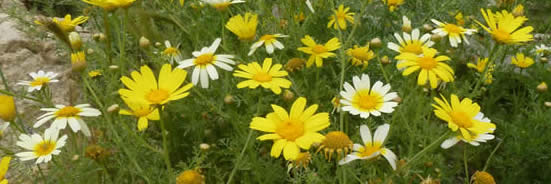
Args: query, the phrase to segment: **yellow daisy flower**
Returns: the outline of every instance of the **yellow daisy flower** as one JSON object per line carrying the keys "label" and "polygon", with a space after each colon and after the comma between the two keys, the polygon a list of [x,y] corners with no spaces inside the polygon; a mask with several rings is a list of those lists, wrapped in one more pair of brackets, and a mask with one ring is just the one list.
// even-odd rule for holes
{"label": "yellow daisy flower", "polygon": [[5,178],[5,174],[6,174],[9,167],[9,165],[11,158],[10,156],[3,156],[0,162],[0,184],[8,184],[8,180],[6,179]]}
{"label": "yellow daisy flower", "polygon": [[389,11],[392,12],[396,9],[401,5],[405,3],[403,2],[406,0],[383,0],[384,5],[385,4],[389,7]]}
{"label": "yellow daisy flower", "polygon": [[15,119],[16,115],[16,108],[14,98],[11,96],[4,95],[0,95],[0,119],[7,122],[11,122]]}
{"label": "yellow daisy flower", "polygon": [[85,22],[88,20],[88,17],[84,16],[80,16],[74,19],[71,19],[71,15],[69,14],[67,14],[64,18],[63,20],[58,20],[57,18],[53,18],[53,20],[52,21],[57,24],[60,29],[66,33],[73,31],[75,31],[74,30],[76,26]]}
{"label": "yellow daisy flower", "polygon": [[399,34],[398,33],[394,33],[394,35],[398,42],[398,44],[391,42],[389,42],[387,47],[390,49],[395,51],[401,54],[406,53],[412,53],[418,55],[423,53],[423,48],[428,48],[435,44],[430,40],[431,36],[429,33],[425,34],[421,36],[420,37],[420,33],[419,29],[415,29],[411,32],[411,36],[409,33],[403,32],[403,37]]}
{"label": "yellow daisy flower", "polygon": [[191,170],[186,170],[180,173],[176,179],[176,184],[205,184],[205,177],[197,171],[189,169]]}
{"label": "yellow daisy flower", "polygon": [[324,139],[321,143],[319,148],[317,149],[316,153],[322,150],[323,150],[324,154],[324,157],[329,160],[330,162],[334,152],[337,156],[337,160],[346,155],[351,151],[353,146],[353,142],[350,139],[347,134],[341,131],[332,131],[326,134]]}
{"label": "yellow daisy flower", "polygon": [[508,44],[513,44],[532,41],[534,36],[529,33],[533,31],[533,27],[529,26],[524,27],[520,28],[523,23],[529,19],[523,16],[516,17],[510,13],[505,10],[501,12],[497,12],[494,14],[491,10],[487,9],[485,12],[482,8],[481,12],[485,20],[488,25],[488,27],[479,22],[475,20],[482,28],[492,35],[493,39],[499,43]]}
{"label": "yellow daisy flower", "polygon": [[480,107],[477,103],[473,103],[471,99],[467,98],[460,100],[455,94],[451,94],[451,104],[443,97],[440,99],[436,97],[434,99],[436,103],[431,105],[435,108],[434,112],[437,117],[443,120],[448,122],[448,126],[451,130],[455,132],[458,130],[460,131],[462,137],[467,141],[472,142],[476,137],[476,135],[487,133],[491,133],[495,130],[496,126],[495,124],[491,123],[489,119],[484,118],[484,114],[480,112]]}
{"label": "yellow daisy flower", "polygon": [[148,128],[148,120],[159,120],[160,118],[159,112],[157,108],[153,107],[148,104],[142,103],[135,101],[130,100],[132,99],[123,99],[127,105],[130,109],[131,110],[127,110],[123,109],[119,111],[119,114],[123,115],[127,115],[134,116],[138,118],[138,122],[137,127],[139,131],[142,131]]}
{"label": "yellow daisy flower", "polygon": [[467,64],[467,67],[470,68],[477,70],[477,72],[481,73],[484,72],[485,69],[489,59],[487,58],[478,58],[478,60],[476,64],[470,63]]}
{"label": "yellow daisy flower", "polygon": [[169,64],[164,64],[160,70],[158,82],[149,66],[141,66],[141,72],[133,71],[131,74],[132,79],[126,76],[121,77],[121,82],[129,89],[120,89],[119,94],[124,98],[131,100],[153,105],[163,105],[171,101],[178,100],[190,95],[188,91],[192,86],[192,84],[187,84],[181,87],[185,80],[187,75],[187,72],[181,69],[177,69],[172,70],[172,66]]}
{"label": "yellow daisy flower", "polygon": [[448,61],[451,59],[448,57],[443,55],[441,56],[435,57],[437,53],[436,49],[430,48],[423,48],[423,55],[418,55],[411,53],[404,53],[394,57],[399,60],[403,60],[404,62],[397,64],[398,69],[406,68],[402,74],[406,76],[420,69],[421,69],[418,78],[418,85],[425,85],[428,79],[430,83],[431,88],[436,88],[439,81],[450,82],[454,80],[454,72],[452,68],[443,61]]}
{"label": "yellow daisy flower", "polygon": [[474,29],[467,29],[452,23],[444,23],[434,19],[431,19],[432,22],[438,26],[438,28],[434,29],[431,33],[437,34],[441,36],[447,36],[449,37],[449,41],[452,47],[457,47],[459,42],[460,44],[464,39],[465,43],[469,44],[468,39],[464,36],[466,35],[470,35],[476,32],[478,32]]}
{"label": "yellow daisy flower", "polygon": [[270,113],[265,117],[254,117],[250,125],[251,130],[252,129],[269,133],[261,136],[256,139],[263,141],[266,140],[275,140],[271,150],[271,156],[277,158],[280,156],[282,151],[286,160],[295,160],[298,156],[300,152],[300,148],[308,150],[313,143],[323,142],[324,136],[317,132],[324,129],[330,125],[328,113],[315,113],[318,107],[317,103],[305,109],[307,100],[303,97],[299,97],[293,104],[289,113],[283,108],[274,104],[272,106],[274,112]]}
{"label": "yellow daisy flower", "polygon": [[512,57],[512,59],[511,63],[515,65],[520,68],[527,68],[534,64],[534,60],[532,58],[528,57],[527,57],[522,53],[518,53],[517,52],[516,57]]}
{"label": "yellow daisy flower", "polygon": [[308,47],[302,47],[298,48],[298,50],[310,55],[310,56],[306,64],[308,68],[309,67],[315,62],[317,67],[322,67],[323,63],[323,59],[336,56],[337,55],[331,52],[332,51],[336,50],[341,47],[341,43],[339,41],[337,37],[333,38],[330,40],[324,45],[318,44],[308,35],[306,35],[301,41],[301,42]]}
{"label": "yellow daisy flower", "polygon": [[237,88],[241,88],[248,87],[252,89],[257,88],[259,85],[266,89],[270,89],[276,94],[281,94],[281,88],[288,88],[291,86],[291,82],[283,77],[287,76],[289,74],[285,71],[280,70],[283,66],[280,64],[276,64],[272,66],[272,58],[266,58],[263,63],[263,66],[260,66],[257,62],[253,62],[246,65],[241,64],[237,66],[243,71],[238,70],[233,74],[234,76],[248,79],[237,84]]}
{"label": "yellow daisy flower", "polygon": [[330,17],[330,18],[329,22],[327,26],[329,29],[332,25],[334,29],[337,29],[346,30],[347,25],[347,21],[351,23],[352,24],[354,24],[354,20],[353,15],[354,17],[355,13],[348,13],[348,12],[350,8],[348,7],[344,8],[344,6],[342,5],[340,5],[337,10],[332,10],[334,11],[334,15]]}
{"label": "yellow daisy flower", "polygon": [[455,18],[457,25],[461,26],[465,25],[465,22],[464,17],[462,13],[463,12],[459,12],[455,15],[454,19]]}
{"label": "yellow daisy flower", "polygon": [[369,44],[367,46],[361,47],[355,44],[353,48],[349,48],[346,52],[347,55],[350,56],[350,60],[352,63],[352,65],[357,66],[363,65],[364,68],[368,66],[368,61],[374,58],[375,56],[374,52],[371,50]]}
{"label": "yellow daisy flower", "polygon": [[259,15],[248,12],[243,16],[241,14],[231,17],[225,26],[226,28],[239,37],[240,40],[246,40],[248,41],[253,40],[256,34],[256,30],[258,23],[258,16]]}
{"label": "yellow daisy flower", "polygon": [[280,50],[284,48],[284,45],[280,42],[277,39],[277,38],[288,37],[288,35],[276,34],[267,34],[260,37],[259,41],[256,42],[251,46],[250,51],[247,56],[251,56],[257,49],[263,45],[265,45],[266,51],[268,54],[272,54],[274,52],[274,48],[280,49]]}
{"label": "yellow daisy flower", "polygon": [[94,78],[102,75],[101,70],[93,70],[89,72],[88,71],[88,75],[90,78]]}

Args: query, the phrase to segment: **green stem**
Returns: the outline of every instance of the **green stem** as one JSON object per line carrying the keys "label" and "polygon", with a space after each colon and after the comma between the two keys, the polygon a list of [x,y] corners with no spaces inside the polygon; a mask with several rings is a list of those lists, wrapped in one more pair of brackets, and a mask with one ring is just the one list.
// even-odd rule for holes
{"label": "green stem", "polygon": [[148,144],[146,140],[139,136],[133,131],[129,128],[127,124],[123,123],[121,123],[124,129],[131,134],[134,138],[140,142],[142,146],[154,152],[161,154],[163,154],[163,153],[149,144]]}
{"label": "green stem", "polygon": [[470,181],[469,178],[468,166],[467,159],[467,147],[469,146],[465,145],[464,150],[463,159],[464,163],[465,175],[465,183],[469,184],[467,183]]}
{"label": "green stem", "polygon": [[103,13],[103,21],[105,29],[106,40],[106,53],[108,60],[108,65],[111,65],[112,63],[112,59],[111,52],[112,54],[111,48],[111,38],[110,27],[108,19],[108,14],[107,10],[104,10]]}
{"label": "green stem", "polygon": [[[388,77],[388,75],[385,69],[384,68],[383,63],[381,62],[377,62],[381,71],[382,71],[384,77],[386,81],[386,83],[390,83],[390,81]],[[378,58],[377,60],[379,60]]]}
{"label": "green stem", "polygon": [[[126,24],[126,20],[128,16],[128,10],[126,9],[124,9],[123,17],[121,21],[121,28],[119,38],[119,60],[121,76],[123,76],[125,71],[126,71],[126,63],[122,60],[124,60],[125,50],[126,38],[125,34]],[[120,37],[122,37],[122,42],[120,38]]]}
{"label": "green stem", "polygon": [[162,134],[163,146],[164,156],[165,164],[168,170],[169,174],[173,173],[172,172],[172,166],[170,160],[170,156],[168,146],[168,141],[167,139],[168,131],[166,130],[165,123],[163,116],[164,112],[163,114],[162,106],[159,110],[160,116],[161,134]]}
{"label": "green stem", "polygon": [[236,163],[230,174],[228,181],[227,180],[226,184],[230,184],[231,183],[234,176],[239,166],[243,156],[250,141],[254,130],[250,129],[245,144],[242,149],[239,156],[238,157],[236,161]]}
{"label": "green stem", "polygon": [[486,79],[487,72],[489,72],[488,69],[495,61],[494,56],[498,47],[497,42],[496,45],[493,46],[490,52],[488,59],[489,60],[485,67],[484,72],[482,72],[482,75],[479,80],[477,80],[475,87],[471,93],[470,96],[471,98],[475,96],[473,95],[478,91],[481,86],[481,85]]}
{"label": "green stem", "polygon": [[433,147],[438,144],[450,134],[450,132],[447,132],[445,133],[429,145],[422,150],[420,151],[411,158],[404,166],[405,167],[412,164],[413,163],[432,148]]}
{"label": "green stem", "polygon": [[498,144],[491,153],[488,158],[483,168],[483,171],[487,171],[486,170],[489,164],[491,159],[494,155],[500,146],[503,142],[503,140],[500,140],[500,142]]}

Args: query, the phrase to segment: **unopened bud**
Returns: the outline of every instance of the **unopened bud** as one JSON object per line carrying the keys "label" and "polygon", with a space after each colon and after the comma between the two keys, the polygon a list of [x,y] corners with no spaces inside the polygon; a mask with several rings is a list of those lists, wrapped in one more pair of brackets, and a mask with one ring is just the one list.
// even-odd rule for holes
{"label": "unopened bud", "polygon": [[389,64],[390,62],[390,61],[389,57],[385,55],[385,56],[382,57],[380,61],[381,61],[382,64]]}
{"label": "unopened bud", "polygon": [[423,28],[426,32],[432,31],[433,29],[433,27],[429,24],[425,24],[424,23]]}
{"label": "unopened bud", "polygon": [[159,42],[155,42],[155,46],[158,47],[160,47],[162,44]]}
{"label": "unopened bud", "polygon": [[87,66],[85,55],[83,51],[78,51],[80,52],[72,53],[71,52],[71,56],[72,70],[75,72],[80,72],[84,70]]}
{"label": "unopened bud", "polygon": [[540,57],[540,62],[545,63],[549,62],[548,61],[547,57],[542,57],[541,59]]}
{"label": "unopened bud", "polygon": [[512,14],[517,17],[525,15],[524,14],[524,8],[522,4],[519,4],[513,9]]}
{"label": "unopened bud", "polygon": [[112,105],[107,108],[107,112],[112,113],[113,112],[117,112],[119,109],[119,105],[118,104],[114,104]]}
{"label": "unopened bud", "polygon": [[292,91],[286,89],[285,91],[284,89],[283,95],[283,99],[286,101],[290,101],[294,99],[295,95]]}
{"label": "unopened bud", "polygon": [[544,105],[548,107],[551,107],[551,102],[544,102]]}
{"label": "unopened bud", "polygon": [[546,92],[548,89],[548,87],[546,83],[545,82],[541,82],[537,87],[537,90],[540,92]]}
{"label": "unopened bud", "polygon": [[87,49],[87,54],[90,55],[95,53],[95,52],[92,48],[88,48],[90,49]]}
{"label": "unopened bud", "polygon": [[70,32],[68,38],[69,36],[69,39],[71,46],[73,50],[80,50],[81,46],[82,48],[82,43],[80,35],[76,32]]}
{"label": "unopened bud", "polygon": [[233,96],[231,95],[226,95],[224,98],[224,103],[227,104],[231,104],[235,102],[233,101],[235,101]]}
{"label": "unopened bud", "polygon": [[201,143],[199,146],[201,150],[205,151],[209,149],[210,147],[210,145],[205,143]]}
{"label": "unopened bud", "polygon": [[380,48],[382,46],[382,42],[380,38],[377,37],[377,38],[372,39],[370,42],[370,46],[374,47],[375,48]]}
{"label": "unopened bud", "polygon": [[442,38],[443,37],[438,34],[432,34],[431,36],[431,40],[435,42],[440,41]]}
{"label": "unopened bud", "polygon": [[148,39],[143,36],[141,38],[140,36],[139,42],[139,46],[142,48],[148,48],[150,45],[151,44],[149,39]]}
{"label": "unopened bud", "polygon": [[111,65],[110,64],[109,69],[114,70],[120,69],[119,68],[119,66],[117,65]]}
{"label": "unopened bud", "polygon": [[93,39],[97,41],[105,41],[106,37],[105,34],[101,33],[97,33],[93,35]]}

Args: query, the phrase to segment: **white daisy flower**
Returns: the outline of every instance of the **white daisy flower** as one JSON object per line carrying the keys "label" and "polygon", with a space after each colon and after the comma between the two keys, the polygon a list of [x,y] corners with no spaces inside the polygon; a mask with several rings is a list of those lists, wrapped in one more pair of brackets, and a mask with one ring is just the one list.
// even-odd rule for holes
{"label": "white daisy flower", "polygon": [[378,81],[371,87],[369,75],[362,74],[361,78],[357,76],[353,76],[353,86],[346,81],[344,85],[344,91],[339,92],[342,97],[340,101],[342,105],[342,110],[346,111],[353,115],[360,115],[361,118],[368,118],[370,114],[375,116],[379,116],[383,113],[389,113],[393,112],[398,103],[390,101],[398,96],[396,92],[388,93],[391,88],[390,83],[383,86],[382,82]]}
{"label": "white daisy flower", "polygon": [[165,44],[166,49],[162,52],[162,54],[169,57],[170,64],[172,64],[175,62],[182,60],[179,49],[178,50],[179,45],[175,47],[174,48],[168,40],[166,40],[164,44]]}
{"label": "white daisy flower", "polygon": [[203,2],[210,5],[215,8],[219,10],[223,10],[229,6],[229,5],[234,4],[241,3],[245,3],[245,1],[241,0],[202,0],[202,2]]}
{"label": "white daisy flower", "polygon": [[65,145],[67,137],[68,136],[64,135],[58,139],[59,130],[55,128],[50,128],[45,130],[43,137],[38,134],[29,135],[25,134],[21,134],[19,137],[19,141],[15,144],[29,151],[14,154],[22,161],[26,161],[28,160],[37,159],[35,164],[46,163],[52,159],[52,155],[59,155],[60,151],[59,149]]}
{"label": "white daisy flower", "polygon": [[397,33],[394,33],[394,37],[395,37],[399,44],[393,43],[394,42],[389,42],[387,47],[392,50],[397,51],[395,52],[402,53],[407,52],[416,54],[417,55],[422,54],[423,52],[422,48],[425,47],[431,47],[435,43],[430,40],[431,36],[431,35],[427,33],[421,36],[420,37],[420,33],[419,29],[415,29],[411,32],[411,36],[409,33],[403,32],[403,36]]}
{"label": "white daisy flower", "polygon": [[82,129],[83,134],[87,136],[91,136],[91,133],[88,127],[81,117],[93,117],[101,115],[100,111],[94,108],[91,108],[89,104],[79,104],[81,105],[72,106],[56,105],[55,108],[43,108],[40,110],[48,112],[37,118],[38,120],[33,127],[35,128],[39,127],[48,121],[54,118],[55,119],[49,128],[65,129],[68,124],[75,133]]}
{"label": "white daisy flower", "polygon": [[536,46],[534,50],[534,51],[537,55],[541,57],[542,55],[543,57],[546,53],[551,52],[551,47],[549,47],[543,44],[539,44],[541,45]]}
{"label": "white daisy flower", "polygon": [[459,43],[461,43],[463,39],[467,45],[468,43],[469,45],[468,39],[464,36],[467,35],[472,35],[472,34],[477,32],[477,30],[475,29],[467,29],[452,23],[444,23],[434,19],[431,19],[432,22],[438,26],[438,28],[434,29],[431,33],[437,34],[441,36],[448,36],[449,38],[450,45],[453,47],[457,47]]}
{"label": "white daisy flower", "polygon": [[213,66],[217,66],[220,68],[228,71],[232,71],[234,69],[228,64],[235,65],[235,63],[232,59],[235,57],[232,55],[227,55],[223,54],[215,55],[216,50],[220,44],[221,40],[220,38],[217,38],[210,47],[203,47],[200,51],[196,51],[192,52],[193,58],[184,60],[180,62],[178,68],[186,68],[191,66],[195,66],[192,75],[192,82],[195,86],[200,80],[202,88],[208,88],[209,82],[209,78],[213,80],[218,80],[219,76],[215,67]]}
{"label": "white daisy flower", "polygon": [[275,38],[286,37],[288,37],[288,35],[276,34],[267,34],[260,37],[259,41],[256,42],[251,46],[250,51],[248,54],[248,56],[250,56],[260,47],[264,44],[267,52],[268,54],[272,54],[274,51],[274,47],[281,50],[282,49],[284,48],[284,45]]}
{"label": "white daisy flower", "polygon": [[29,86],[28,91],[28,92],[32,92],[36,90],[41,90],[44,85],[48,85],[50,83],[58,82],[56,78],[58,74],[53,72],[45,72],[41,70],[37,72],[32,72],[29,74],[32,78],[34,80],[30,81],[21,81],[16,85],[20,85]]}
{"label": "white daisy flower", "polygon": [[[480,145],[480,143],[482,143],[486,142],[495,138],[495,136],[491,134],[488,132],[489,133],[484,133],[472,136],[471,139],[467,139],[463,137],[461,133],[460,133],[453,137],[446,140],[441,144],[441,148],[446,149],[450,148],[456,144],[460,141],[471,144],[471,145],[476,146]],[[485,123],[489,123],[492,121],[488,118],[486,116],[485,118],[483,113],[479,112],[474,118],[474,119]],[[492,133],[496,129],[490,129]]]}
{"label": "white daisy flower", "polygon": [[364,145],[354,144],[353,147],[354,152],[346,156],[346,157],[339,161],[339,165],[343,165],[348,163],[354,160],[361,159],[359,160],[371,159],[381,155],[386,159],[394,170],[396,170],[396,163],[398,159],[395,153],[394,153],[389,149],[383,146],[385,140],[388,134],[390,128],[390,124],[385,124],[378,127],[375,132],[374,136],[372,136],[370,130],[367,125],[360,125],[360,135]]}

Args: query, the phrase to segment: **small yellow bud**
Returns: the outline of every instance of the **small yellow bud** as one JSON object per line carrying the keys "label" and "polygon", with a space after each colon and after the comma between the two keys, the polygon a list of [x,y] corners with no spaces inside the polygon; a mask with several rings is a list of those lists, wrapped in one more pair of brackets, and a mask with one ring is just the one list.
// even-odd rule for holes
{"label": "small yellow bud", "polygon": [[96,41],[105,41],[106,38],[105,34],[101,33],[97,33],[93,35],[93,39]]}
{"label": "small yellow bud", "polygon": [[382,42],[380,38],[376,37],[377,38],[373,38],[370,42],[370,46],[377,48],[380,48],[382,46]]}
{"label": "small yellow bud", "polygon": [[490,173],[483,171],[476,171],[473,176],[472,179],[474,182],[474,184],[496,184],[496,183],[493,177]]}
{"label": "small yellow bud", "polygon": [[525,15],[524,14],[524,8],[522,4],[519,4],[513,9],[512,14],[517,17]]}
{"label": "small yellow bud", "polygon": [[71,56],[72,70],[75,72],[79,72],[84,70],[87,66],[85,55],[83,51],[78,51],[80,52],[72,53],[71,52]]}
{"label": "small yellow bud", "polygon": [[16,109],[14,99],[12,96],[2,95],[0,95],[0,119],[1,119],[7,122],[10,122],[14,120],[16,116]]}
{"label": "small yellow bud", "polygon": [[194,170],[186,170],[182,172],[181,172],[177,178],[176,180],[176,184],[204,184],[205,182],[204,176],[202,175],[198,172]]}
{"label": "small yellow bud", "polygon": [[285,90],[284,90],[283,94],[283,98],[285,101],[289,101],[293,100],[295,96],[293,92],[287,89]]}
{"label": "small yellow bud", "polygon": [[541,82],[537,87],[537,90],[540,92],[546,92],[548,90],[548,86],[545,82]]}
{"label": "small yellow bud", "polygon": [[390,62],[390,61],[389,57],[385,55],[386,56],[383,56],[380,60],[382,64],[389,64]]}
{"label": "small yellow bud", "polygon": [[141,37],[140,37],[139,41],[139,45],[141,48],[145,48],[144,49],[149,47],[151,43],[149,42],[151,41],[143,36]]}
{"label": "small yellow bud", "polygon": [[76,32],[70,32],[68,38],[69,36],[69,39],[72,49],[76,51],[76,50],[80,50],[81,46],[82,48],[82,43],[80,35]]}
{"label": "small yellow bud", "polygon": [[233,104],[235,100],[233,96],[228,94],[228,96],[227,94],[224,98],[224,103],[227,104]]}
{"label": "small yellow bud", "polygon": [[291,72],[302,69],[306,61],[304,59],[298,58],[292,58],[291,60],[290,58],[285,66],[285,70],[289,72]]}

